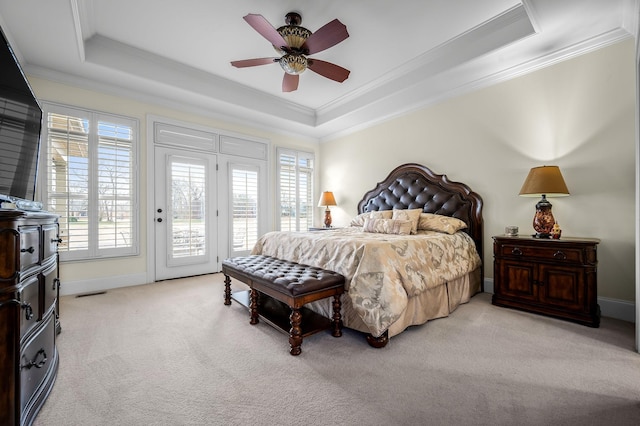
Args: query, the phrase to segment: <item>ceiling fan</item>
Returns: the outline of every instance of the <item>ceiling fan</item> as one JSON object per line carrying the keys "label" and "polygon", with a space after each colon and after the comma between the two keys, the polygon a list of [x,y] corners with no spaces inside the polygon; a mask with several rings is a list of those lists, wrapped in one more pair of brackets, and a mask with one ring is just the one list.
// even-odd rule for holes
{"label": "ceiling fan", "polygon": [[285,72],[282,84],[282,92],[291,92],[297,90],[299,81],[299,74],[303,73],[307,68],[325,77],[338,82],[343,82],[348,78],[350,71],[332,63],[307,57],[311,55],[320,52],[337,44],[349,37],[346,26],[336,19],[328,23],[313,33],[300,25],[302,20],[300,14],[293,12],[286,14],[285,21],[286,25],[276,29],[260,14],[248,14],[243,18],[246,22],[271,43],[281,56],[232,61],[232,65],[239,68],[278,63]]}

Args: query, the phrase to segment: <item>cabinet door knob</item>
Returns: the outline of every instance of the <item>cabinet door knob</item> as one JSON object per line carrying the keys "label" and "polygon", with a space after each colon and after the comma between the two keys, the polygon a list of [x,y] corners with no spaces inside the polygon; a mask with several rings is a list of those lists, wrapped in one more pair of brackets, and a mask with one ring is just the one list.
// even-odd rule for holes
{"label": "cabinet door knob", "polygon": [[514,255],[521,256],[523,254],[522,250],[517,247],[516,247],[512,249],[511,253]]}
{"label": "cabinet door knob", "polygon": [[561,251],[558,251],[554,253],[553,257],[556,259],[562,260],[566,260],[567,258],[566,254]]}

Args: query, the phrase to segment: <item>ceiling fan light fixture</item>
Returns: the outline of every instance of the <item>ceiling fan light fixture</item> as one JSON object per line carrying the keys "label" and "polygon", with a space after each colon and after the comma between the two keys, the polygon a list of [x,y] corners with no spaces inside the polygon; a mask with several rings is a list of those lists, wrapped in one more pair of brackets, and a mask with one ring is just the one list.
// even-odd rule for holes
{"label": "ceiling fan light fixture", "polygon": [[286,54],[280,58],[278,62],[282,68],[287,74],[296,75],[300,74],[306,70],[308,64],[308,60],[304,55],[298,54]]}
{"label": "ceiling fan light fixture", "polygon": [[289,12],[285,18],[285,25],[277,29],[270,24],[262,15],[250,13],[243,17],[246,22],[269,42],[281,56],[277,58],[256,58],[230,62],[232,66],[239,68],[258,66],[278,62],[285,73],[282,84],[282,92],[291,92],[297,90],[299,80],[298,76],[308,68],[315,73],[334,81],[341,83],[348,78],[350,71],[335,64],[317,59],[307,58],[307,56],[323,51],[345,40],[349,35],[346,26],[336,18],[313,32],[301,26],[301,15],[295,12]]}
{"label": "ceiling fan light fixture", "polygon": [[303,27],[295,25],[287,25],[278,28],[277,30],[280,35],[284,38],[288,45],[291,49],[300,50],[308,38],[311,36],[312,32],[309,30]]}

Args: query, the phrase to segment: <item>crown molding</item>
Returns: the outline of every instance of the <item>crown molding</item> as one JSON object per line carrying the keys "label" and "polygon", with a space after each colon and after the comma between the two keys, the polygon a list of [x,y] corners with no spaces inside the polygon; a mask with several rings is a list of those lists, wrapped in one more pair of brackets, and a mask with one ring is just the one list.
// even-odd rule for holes
{"label": "crown molding", "polygon": [[317,110],[318,119],[317,125],[323,124],[364,108],[373,103],[392,98],[405,91],[419,85],[423,81],[465,63],[484,56],[492,52],[535,34],[535,30],[523,5],[520,4],[423,54],[368,85],[363,86],[358,92],[353,92]]}

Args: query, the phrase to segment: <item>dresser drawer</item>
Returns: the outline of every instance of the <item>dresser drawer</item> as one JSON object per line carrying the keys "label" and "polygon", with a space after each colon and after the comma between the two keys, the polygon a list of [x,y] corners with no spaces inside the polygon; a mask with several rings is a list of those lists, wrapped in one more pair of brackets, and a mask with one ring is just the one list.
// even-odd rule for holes
{"label": "dresser drawer", "polygon": [[35,275],[30,277],[23,283],[18,292],[18,299],[20,302],[21,309],[20,318],[20,338],[22,339],[36,324],[40,318],[39,305],[39,282],[38,277]]}
{"label": "dresser drawer", "polygon": [[40,228],[37,226],[22,226],[19,228],[20,234],[20,270],[22,273],[40,262]]}
{"label": "dresser drawer", "polygon": [[49,265],[45,265],[42,273],[43,279],[43,297],[44,303],[42,309],[42,315],[46,315],[53,307],[57,298],[59,281],[57,271],[57,264],[54,258]]}
{"label": "dresser drawer", "polygon": [[58,226],[57,224],[47,224],[42,226],[42,239],[43,260],[45,260],[52,256],[56,254],[58,250],[59,237]]}
{"label": "dresser drawer", "polygon": [[21,353],[20,362],[20,396],[21,412],[25,413],[25,408],[53,366],[56,358],[55,349],[55,326],[54,315],[49,315],[43,325],[30,341],[26,345]]}
{"label": "dresser drawer", "polygon": [[563,246],[559,244],[556,246],[532,246],[524,244],[510,243],[501,244],[495,254],[502,257],[532,259],[543,260],[547,260],[555,262],[578,263],[582,263],[586,260],[583,257],[583,250]]}

